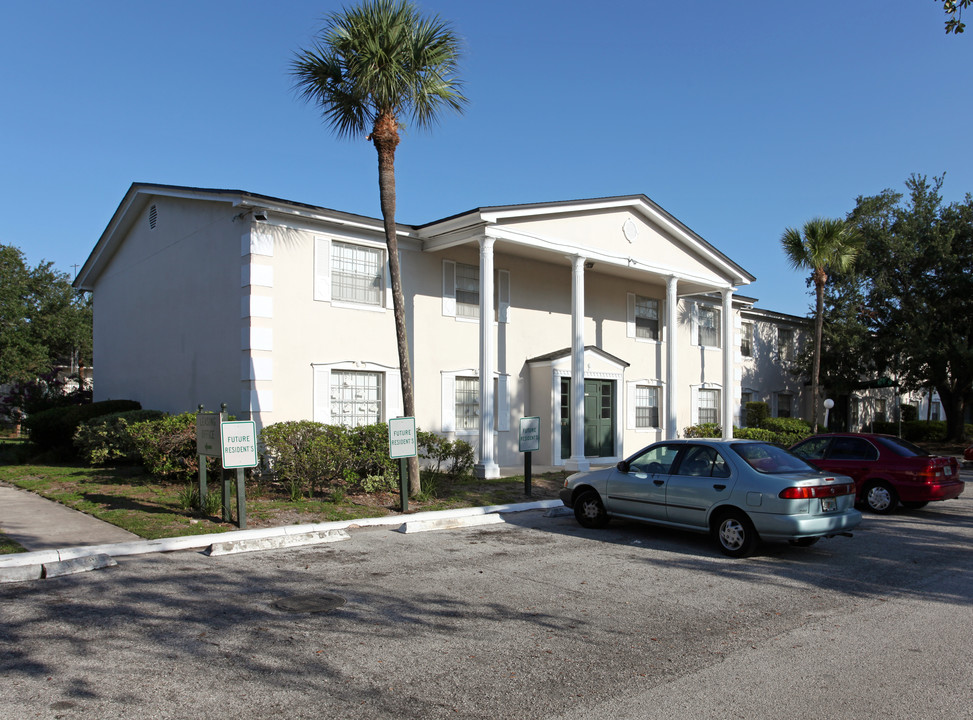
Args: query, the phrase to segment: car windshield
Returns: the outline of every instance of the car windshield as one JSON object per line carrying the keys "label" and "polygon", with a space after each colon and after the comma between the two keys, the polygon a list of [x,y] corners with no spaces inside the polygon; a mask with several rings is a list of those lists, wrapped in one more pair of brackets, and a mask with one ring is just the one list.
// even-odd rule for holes
{"label": "car windshield", "polygon": [[816,472],[815,468],[789,451],[768,443],[741,443],[731,445],[732,449],[755,470],[761,473],[770,474]]}
{"label": "car windshield", "polygon": [[930,455],[927,451],[908,441],[895,437],[880,437],[876,439],[883,445],[902,457],[926,457]]}

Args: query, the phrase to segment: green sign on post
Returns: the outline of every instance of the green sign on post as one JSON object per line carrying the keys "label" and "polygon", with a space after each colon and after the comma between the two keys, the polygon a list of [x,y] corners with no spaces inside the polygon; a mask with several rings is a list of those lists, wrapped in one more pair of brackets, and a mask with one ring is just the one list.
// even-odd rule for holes
{"label": "green sign on post", "polygon": [[401,511],[404,513],[408,511],[408,463],[407,458],[417,456],[417,436],[414,416],[394,418],[388,420],[389,444],[389,458],[400,460],[400,485]]}
{"label": "green sign on post", "polygon": [[530,496],[532,493],[531,480],[531,452],[539,450],[540,434],[540,417],[525,417],[520,419],[519,432],[519,451],[525,453],[525,468],[524,472],[525,482],[525,495]]}
{"label": "green sign on post", "polygon": [[[254,421],[230,421],[220,423],[223,470],[236,469],[236,484],[238,525],[242,529],[246,529],[245,490],[244,468],[257,466],[257,439]],[[223,493],[223,505],[224,519],[228,520],[230,512],[229,503],[229,481],[224,474]]]}

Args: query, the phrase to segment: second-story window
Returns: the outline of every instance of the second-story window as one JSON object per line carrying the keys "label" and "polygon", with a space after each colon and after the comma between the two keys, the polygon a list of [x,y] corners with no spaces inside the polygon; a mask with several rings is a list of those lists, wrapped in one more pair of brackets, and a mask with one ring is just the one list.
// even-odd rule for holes
{"label": "second-story window", "polygon": [[635,314],[636,338],[659,340],[659,301],[641,296],[636,296],[635,303]]}
{"label": "second-story window", "polygon": [[778,350],[780,359],[787,361],[791,361],[795,359],[796,352],[794,330],[791,328],[778,327]]}
{"label": "second-story window", "polygon": [[720,347],[720,310],[711,306],[700,304],[698,308],[697,337],[697,344],[701,346],[716,347]]}
{"label": "second-story window", "polygon": [[333,300],[359,304],[380,305],[382,301],[383,279],[383,253],[380,249],[334,241],[332,245],[331,258],[331,291]]}
{"label": "second-story window", "polygon": [[741,355],[745,357],[753,357],[754,335],[754,324],[745,322],[741,327]]}

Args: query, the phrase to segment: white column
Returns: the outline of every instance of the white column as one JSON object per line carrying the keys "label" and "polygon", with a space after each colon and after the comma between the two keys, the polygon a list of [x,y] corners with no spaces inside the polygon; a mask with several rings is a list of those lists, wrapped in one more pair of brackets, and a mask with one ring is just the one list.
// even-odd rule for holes
{"label": "white column", "polygon": [[732,311],[733,288],[728,288],[721,291],[722,295],[722,328],[723,372],[722,413],[723,440],[729,440],[733,438],[733,424],[736,393],[733,374],[735,350],[733,341],[734,333],[734,321]]}
{"label": "white column", "polygon": [[666,294],[666,325],[667,331],[666,346],[666,407],[667,411],[666,422],[666,439],[675,439],[678,434],[677,402],[678,404],[677,377],[677,306],[678,302],[677,287],[677,279],[674,275],[667,278]]}
{"label": "white column", "polygon": [[584,448],[584,412],[585,408],[584,387],[584,265],[586,257],[574,256],[572,260],[572,309],[571,404],[571,435],[572,453],[566,464],[566,469],[584,471],[590,468],[589,462],[585,459]]}
{"label": "white column", "polygon": [[480,344],[479,371],[479,443],[480,461],[474,468],[478,478],[497,478],[501,475],[494,457],[494,393],[493,386],[494,364],[493,322],[494,310],[494,256],[493,252],[495,239],[491,237],[484,237],[480,240],[479,299]]}

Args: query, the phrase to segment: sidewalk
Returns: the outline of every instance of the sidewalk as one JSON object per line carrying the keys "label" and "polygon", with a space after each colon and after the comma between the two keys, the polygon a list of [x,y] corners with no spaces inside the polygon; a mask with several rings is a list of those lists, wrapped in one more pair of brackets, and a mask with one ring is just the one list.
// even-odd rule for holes
{"label": "sidewalk", "polygon": [[16,487],[0,484],[0,531],[29,551],[35,551],[78,546],[99,545],[140,540],[138,536],[118,527]]}

